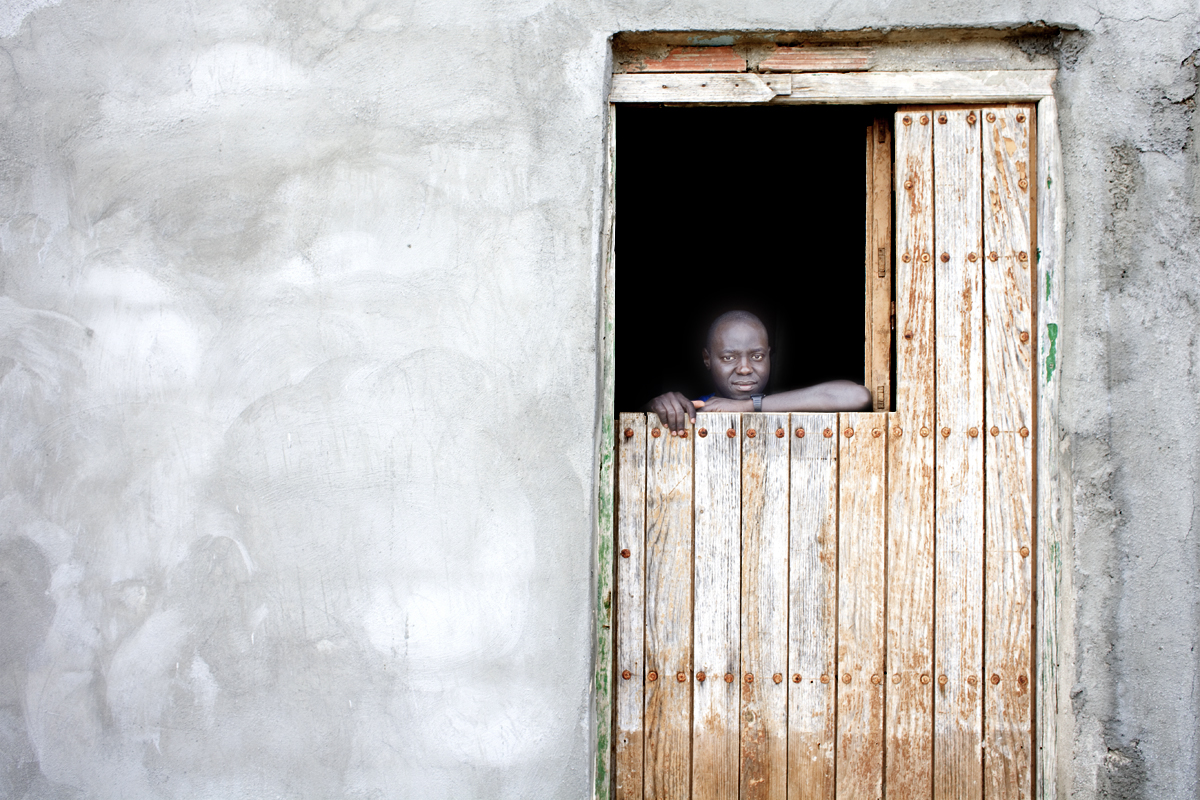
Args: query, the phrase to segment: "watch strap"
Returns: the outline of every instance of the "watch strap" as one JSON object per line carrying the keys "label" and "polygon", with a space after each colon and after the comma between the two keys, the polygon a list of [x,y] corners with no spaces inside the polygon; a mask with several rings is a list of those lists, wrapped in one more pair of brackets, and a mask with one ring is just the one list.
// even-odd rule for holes
{"label": "watch strap", "polygon": [[765,395],[761,394],[756,394],[751,397],[753,405],[753,410],[756,412],[762,412],[762,406],[763,400]]}

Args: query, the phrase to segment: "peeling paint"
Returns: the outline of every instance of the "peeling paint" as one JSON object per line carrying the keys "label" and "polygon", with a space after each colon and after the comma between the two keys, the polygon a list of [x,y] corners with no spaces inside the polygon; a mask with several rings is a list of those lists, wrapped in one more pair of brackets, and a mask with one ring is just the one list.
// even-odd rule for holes
{"label": "peeling paint", "polygon": [[1049,351],[1046,358],[1046,380],[1048,384],[1052,378],[1056,365],[1056,341],[1058,334],[1058,326],[1054,323],[1047,323],[1047,332],[1049,343]]}

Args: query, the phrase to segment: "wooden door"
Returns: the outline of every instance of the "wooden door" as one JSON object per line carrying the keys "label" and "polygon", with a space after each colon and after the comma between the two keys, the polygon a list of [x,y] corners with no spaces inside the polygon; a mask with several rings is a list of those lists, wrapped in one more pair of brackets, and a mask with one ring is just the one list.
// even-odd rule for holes
{"label": "wooden door", "polygon": [[1032,790],[1032,699],[1031,666],[1034,424],[1032,356],[1034,240],[1031,106],[900,108],[894,118],[896,362],[896,411],[832,414],[701,414],[685,437],[671,437],[654,415],[621,413],[618,426],[615,757],[617,798],[768,800],[895,798],[1026,798]]}

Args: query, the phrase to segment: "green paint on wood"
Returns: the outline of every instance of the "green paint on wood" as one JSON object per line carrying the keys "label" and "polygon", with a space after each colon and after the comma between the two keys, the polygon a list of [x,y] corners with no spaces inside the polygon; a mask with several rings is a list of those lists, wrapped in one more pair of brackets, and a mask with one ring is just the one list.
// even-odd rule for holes
{"label": "green paint on wood", "polygon": [[1058,326],[1054,323],[1047,323],[1047,331],[1049,342],[1049,351],[1046,358],[1046,381],[1048,385],[1051,380],[1056,366],[1056,341],[1058,333]]}
{"label": "green paint on wood", "polygon": [[1050,270],[1046,270],[1046,299],[1047,303],[1050,299],[1051,293],[1051,277]]}

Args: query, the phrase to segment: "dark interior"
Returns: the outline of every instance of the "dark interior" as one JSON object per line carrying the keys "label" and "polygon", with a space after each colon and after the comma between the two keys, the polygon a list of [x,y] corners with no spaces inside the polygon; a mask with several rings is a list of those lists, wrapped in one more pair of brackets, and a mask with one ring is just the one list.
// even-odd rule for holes
{"label": "dark interior", "polygon": [[742,308],[760,315],[772,335],[772,392],[837,378],[864,381],[865,130],[875,109],[863,107],[620,107],[617,112],[616,231],[616,411],[638,410],[659,393],[678,390],[693,399],[711,391],[700,355],[710,320],[727,309]]}

